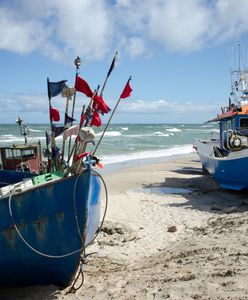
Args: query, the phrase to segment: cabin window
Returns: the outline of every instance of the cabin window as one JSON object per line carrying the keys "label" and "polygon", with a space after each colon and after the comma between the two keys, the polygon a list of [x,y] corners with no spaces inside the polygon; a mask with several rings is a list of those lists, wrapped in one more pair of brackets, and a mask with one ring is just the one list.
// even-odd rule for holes
{"label": "cabin window", "polygon": [[248,118],[241,118],[240,121],[240,128],[248,128]]}
{"label": "cabin window", "polygon": [[23,150],[19,149],[6,149],[6,150],[5,154],[6,158],[30,158],[35,157],[35,151],[32,149],[27,149]]}
{"label": "cabin window", "polygon": [[232,129],[232,122],[230,120],[227,122],[227,126],[228,130],[231,129]]}

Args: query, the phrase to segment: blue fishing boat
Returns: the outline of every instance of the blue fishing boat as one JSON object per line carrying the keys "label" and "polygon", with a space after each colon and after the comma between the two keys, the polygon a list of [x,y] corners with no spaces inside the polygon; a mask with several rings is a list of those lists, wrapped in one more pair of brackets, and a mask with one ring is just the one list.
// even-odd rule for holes
{"label": "blue fishing boat", "polygon": [[194,142],[194,148],[198,154],[202,164],[203,170],[208,172],[223,188],[235,190],[241,190],[248,187],[248,179],[247,175],[248,161],[248,69],[244,61],[240,61],[242,57],[239,46],[237,53],[237,58],[238,66],[230,71],[232,79],[231,84],[231,92],[228,105],[229,106],[221,108],[221,113],[215,118],[207,122],[217,122],[219,125],[219,134],[217,138],[201,139],[196,139]]}
{"label": "blue fishing boat", "polygon": [[[55,284],[61,286],[67,286],[73,279],[80,261],[81,254],[93,239],[99,227],[100,219],[100,178],[92,168],[92,162],[89,158],[84,170],[75,175],[66,177],[59,173],[48,173],[27,178],[26,172],[12,172],[8,175],[9,184],[1,188],[0,209],[0,285],[18,285]],[[13,177],[13,183],[10,182]],[[18,174],[18,180],[16,184]]]}
{"label": "blue fishing boat", "polygon": [[[102,177],[95,169],[99,163],[98,159],[86,150],[88,144],[92,144],[95,136],[92,128],[86,124],[72,125],[74,118],[68,116],[69,100],[73,95],[75,103],[75,88],[70,88],[65,85],[65,80],[53,83],[48,82],[49,107],[51,133],[46,132],[46,147],[41,151],[40,142],[29,144],[28,139],[28,126],[23,124],[19,116],[16,122],[20,127],[20,131],[24,138],[24,143],[5,146],[0,147],[0,285],[31,285],[54,284],[61,286],[66,286],[79,277],[75,275],[80,263],[84,262],[86,254],[85,250],[88,245],[92,243],[100,229],[100,209],[101,205],[100,196]],[[54,127],[54,121],[59,121],[59,111],[53,108],[51,104],[51,98],[63,93],[66,98],[65,122],[58,134],[56,130],[61,127]],[[68,147],[68,157],[65,156],[66,142],[71,139],[74,134],[74,147]],[[63,133],[62,154],[56,142],[56,136]],[[92,100],[89,106],[87,118],[93,117]],[[78,71],[80,64],[80,59],[78,58],[74,61]]]}
{"label": "blue fishing boat", "polygon": [[[130,96],[132,90],[129,83],[132,77],[130,77],[120,97],[96,146],[94,142],[95,134],[92,126],[101,127],[101,120],[99,114],[107,114],[110,110],[103,99],[103,91],[109,76],[113,69],[116,58],[116,53],[112,62],[99,96],[97,93],[100,86],[92,92],[86,81],[77,74],[81,63],[79,56],[74,61],[76,68],[75,84],[72,89],[65,84],[66,80],[51,82],[47,79],[50,121],[50,132],[46,132],[46,147],[41,151],[40,141],[34,144],[28,143],[28,128],[19,117],[16,121],[24,138],[24,144],[17,144],[0,147],[0,285],[30,285],[53,284],[61,286],[67,286],[74,280],[72,288],[79,277],[75,275],[80,263],[83,264],[87,255],[85,249],[94,241],[100,230],[106,213],[107,201],[107,192],[103,177],[96,171],[96,167],[103,168],[95,154],[113,115],[121,99]],[[73,125],[76,94],[77,91],[85,94],[90,100],[87,109],[83,106],[79,124]],[[59,95],[66,98],[66,106],[63,126],[53,123],[60,121],[60,111],[52,106],[52,98]],[[101,206],[100,196],[102,184],[105,190],[106,204],[102,219],[100,218]],[[63,134],[61,150],[55,138]],[[72,97],[72,113],[69,117],[69,104]]]}
{"label": "blue fishing boat", "polygon": [[[16,144],[0,148],[1,167],[0,172],[0,285],[18,285],[55,284],[61,286],[67,286],[72,281],[86,247],[94,239],[100,223],[100,191],[101,177],[94,169],[93,165],[96,165],[97,161],[87,153],[82,156],[83,160],[76,160],[72,165],[58,171],[47,172],[48,163],[42,160],[40,143],[28,144],[26,132],[24,144]],[[85,138],[89,143],[93,138],[92,129],[82,128],[79,134],[82,138],[81,143],[85,144]]]}

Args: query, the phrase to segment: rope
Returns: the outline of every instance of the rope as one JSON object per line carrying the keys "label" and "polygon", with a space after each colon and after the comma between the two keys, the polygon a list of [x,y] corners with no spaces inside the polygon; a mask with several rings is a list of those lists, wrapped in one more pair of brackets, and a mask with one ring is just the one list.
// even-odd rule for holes
{"label": "rope", "polygon": [[57,259],[60,258],[64,258],[75,254],[84,250],[84,247],[81,248],[77,250],[70,252],[66,254],[60,255],[50,255],[42,252],[36,249],[29,244],[23,236],[19,230],[16,224],[13,216],[12,207],[12,200],[15,190],[14,188],[11,194],[10,192],[10,195],[8,203],[10,216],[14,227],[17,233],[26,246],[36,253],[42,256],[49,258],[53,258]]}
{"label": "rope", "polygon": [[104,212],[101,223],[94,237],[93,238],[86,246],[87,247],[93,243],[99,234],[102,228],[106,215],[108,204],[108,193],[106,184],[102,176],[97,171],[93,170],[91,171],[96,174],[101,180],[103,184],[105,192],[105,207]]}
{"label": "rope", "polygon": [[74,184],[73,191],[73,201],[74,211],[75,219],[77,227],[77,230],[82,243],[83,243],[84,246],[84,242],[82,238],[80,229],[78,219],[76,207],[76,188],[78,180],[81,174],[79,172],[79,174],[76,179]]}
{"label": "rope", "polygon": [[[78,273],[76,277],[70,287],[69,291],[66,293],[74,293],[81,288],[81,287],[84,283],[84,276],[83,269],[83,265],[87,264],[87,260],[86,260],[88,256],[95,254],[97,254],[97,252],[93,252],[86,255],[86,254],[82,257],[80,257],[80,264]],[[77,282],[80,276],[81,274],[81,284],[80,282],[79,286],[75,287],[75,285]]]}
{"label": "rope", "polygon": [[[13,225],[17,233],[26,246],[36,253],[42,256],[49,258],[55,258],[53,259],[64,258],[73,255],[79,252],[85,251],[85,247],[84,246],[79,249],[70,252],[62,255],[50,255],[42,252],[36,249],[29,244],[23,236],[19,230],[14,219],[12,209],[12,200],[15,190],[14,188],[10,193],[9,200],[8,199],[9,212]],[[103,217],[100,226],[92,240],[89,242],[87,246],[88,246],[93,243],[93,242],[99,234],[103,225],[107,210],[108,201],[108,197],[107,188],[106,184],[102,177],[98,172],[94,171],[93,171],[101,180],[104,186],[106,198],[106,203]],[[73,198],[74,204],[74,209],[77,227],[81,240],[82,241],[81,233],[80,230],[77,217],[75,202],[75,195],[76,185],[81,174],[79,174],[76,179],[74,186],[74,194]]]}

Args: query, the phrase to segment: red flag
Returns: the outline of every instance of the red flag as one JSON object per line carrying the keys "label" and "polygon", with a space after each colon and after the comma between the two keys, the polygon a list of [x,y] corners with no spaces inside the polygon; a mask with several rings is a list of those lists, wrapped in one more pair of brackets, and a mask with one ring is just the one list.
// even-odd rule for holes
{"label": "red flag", "polygon": [[93,95],[93,93],[88,84],[85,80],[78,76],[76,76],[75,89],[80,92],[84,93],[86,96],[91,98]]}
{"label": "red flag", "polygon": [[107,106],[105,102],[101,96],[95,95],[94,97],[93,108],[99,112],[105,114],[103,113],[107,113],[112,110]]}
{"label": "red flag", "polygon": [[95,111],[92,116],[92,118],[91,125],[93,126],[100,127],[101,125],[101,120],[99,115],[97,111]]}
{"label": "red flag", "polygon": [[50,107],[50,120],[53,121],[60,121],[60,115],[59,110],[54,108]]}
{"label": "red flag", "polygon": [[92,154],[89,152],[86,152],[79,154],[76,156],[75,155],[74,161],[77,161],[85,157],[86,156]]}
{"label": "red flag", "polygon": [[131,75],[130,78],[129,78],[127,83],[120,97],[121,98],[126,98],[130,96],[132,91],[132,89],[130,85]]}

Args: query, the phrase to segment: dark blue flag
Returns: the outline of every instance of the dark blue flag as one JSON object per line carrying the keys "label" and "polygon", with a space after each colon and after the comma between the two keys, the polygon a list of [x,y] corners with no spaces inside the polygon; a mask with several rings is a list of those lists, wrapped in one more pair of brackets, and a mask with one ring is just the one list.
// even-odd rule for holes
{"label": "dark blue flag", "polygon": [[69,116],[67,116],[69,115],[65,113],[65,124],[72,123],[74,120],[75,122],[75,119]]}
{"label": "dark blue flag", "polygon": [[52,129],[53,133],[54,132],[55,137],[59,136],[60,134],[64,132],[65,129],[64,126],[54,126],[53,124]]}
{"label": "dark blue flag", "polygon": [[46,138],[46,145],[48,146],[49,145],[51,141],[51,137],[48,133],[47,131],[45,132]]}
{"label": "dark blue flag", "polygon": [[57,82],[49,82],[49,78],[47,78],[48,95],[49,99],[58,95],[61,93],[65,86],[65,84],[67,81],[68,80],[64,80]]}
{"label": "dark blue flag", "polygon": [[115,66],[115,62],[117,57],[118,52],[116,52],[111,64],[110,68],[107,74],[107,77],[109,77],[111,73]]}

